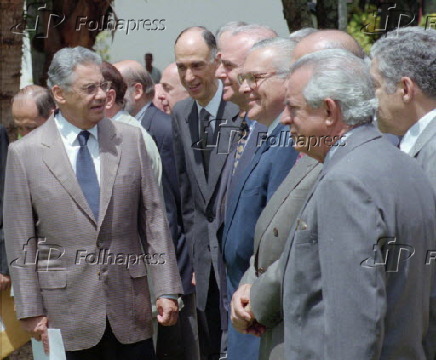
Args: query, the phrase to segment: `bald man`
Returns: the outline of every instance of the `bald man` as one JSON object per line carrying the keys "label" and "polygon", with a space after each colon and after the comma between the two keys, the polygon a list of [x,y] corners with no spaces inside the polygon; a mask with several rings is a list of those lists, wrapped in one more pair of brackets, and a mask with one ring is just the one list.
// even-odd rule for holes
{"label": "bald man", "polygon": [[43,124],[50,116],[56,108],[53,98],[49,90],[43,87],[36,85],[28,85],[19,91],[12,99],[12,114],[18,133],[18,138],[22,137]]}
{"label": "bald man", "polygon": [[[154,89],[153,82],[149,74],[140,63],[130,60],[125,60],[114,64],[121,74],[128,87],[125,97],[125,109],[129,111],[153,138],[158,148],[162,162],[162,182],[163,192],[169,224],[176,251],[176,255],[184,292],[182,299],[186,305],[180,314],[180,319],[176,325],[177,329],[173,327],[167,329],[159,328],[157,350],[159,356],[161,352],[160,348],[165,348],[166,353],[178,351],[177,347],[184,348],[187,358],[195,360],[198,356],[198,331],[196,325],[196,314],[194,293],[195,289],[192,283],[192,277],[193,269],[185,234],[185,230],[181,213],[180,187],[176,170],[173,137],[172,118],[153,105]],[[167,341],[165,345],[160,344],[167,339],[172,339],[171,343]]]}
{"label": "bald man", "polygon": [[154,104],[159,107],[168,114],[171,114],[176,103],[189,97],[189,93],[186,90],[181,83],[177,67],[175,63],[172,63],[163,70],[161,79],[159,84],[156,84],[155,88],[156,92],[154,100]]}

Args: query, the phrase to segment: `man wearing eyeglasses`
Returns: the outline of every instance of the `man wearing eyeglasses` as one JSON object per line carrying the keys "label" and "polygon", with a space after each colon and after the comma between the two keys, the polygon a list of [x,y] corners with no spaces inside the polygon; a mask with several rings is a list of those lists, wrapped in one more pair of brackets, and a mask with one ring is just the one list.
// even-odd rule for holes
{"label": "man wearing eyeglasses", "polygon": [[60,329],[68,360],[84,359],[123,360],[156,359],[151,338],[152,332],[151,304],[146,274],[148,269],[153,281],[159,315],[157,320],[164,325],[172,325],[177,321],[178,305],[172,298],[183,291],[159,188],[155,179],[140,130],[105,118],[106,92],[110,89],[111,83],[104,80],[101,71],[101,58],[92,51],[78,47],[62,49],[56,53],[48,72],[48,83],[59,109],[44,125],[10,146],[6,172],[4,205],[5,209],[4,223],[6,246],[15,293],[17,315],[25,329],[48,349],[48,328]]}
{"label": "man wearing eyeglasses", "polygon": [[[248,104],[247,117],[253,119],[267,127],[267,132],[257,138],[257,149],[251,161],[239,178],[232,180],[235,184],[228,195],[228,199],[222,244],[222,248],[227,270],[227,294],[229,301],[237,288],[244,273],[248,268],[253,249],[255,226],[261,212],[278,187],[291,169],[297,157],[297,153],[293,148],[289,132],[279,121],[283,108],[285,80],[291,59],[292,44],[289,39],[273,38],[263,40],[255,44],[250,50],[238,78],[240,85],[240,89],[246,97]],[[233,327],[229,327],[228,359],[249,359],[258,358],[259,350],[259,339],[252,336],[238,333]],[[243,344],[244,353],[237,349]]]}

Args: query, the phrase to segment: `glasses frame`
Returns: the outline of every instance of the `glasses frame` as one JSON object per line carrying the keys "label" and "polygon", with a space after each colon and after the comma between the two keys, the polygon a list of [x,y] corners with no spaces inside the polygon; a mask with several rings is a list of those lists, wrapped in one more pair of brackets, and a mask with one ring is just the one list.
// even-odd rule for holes
{"label": "glasses frame", "polygon": [[287,74],[290,72],[288,71],[274,71],[272,72],[250,72],[243,74],[242,73],[238,74],[237,79],[240,86],[242,86],[245,81],[246,81],[250,89],[254,89],[260,86],[263,82],[259,83],[260,80],[265,80],[275,76]]}
{"label": "glasses frame", "polygon": [[105,93],[107,93],[111,88],[112,82],[110,81],[102,81],[104,82],[96,83],[90,83],[83,86],[80,89],[81,92],[87,95],[96,95],[98,91],[98,89],[100,89]]}

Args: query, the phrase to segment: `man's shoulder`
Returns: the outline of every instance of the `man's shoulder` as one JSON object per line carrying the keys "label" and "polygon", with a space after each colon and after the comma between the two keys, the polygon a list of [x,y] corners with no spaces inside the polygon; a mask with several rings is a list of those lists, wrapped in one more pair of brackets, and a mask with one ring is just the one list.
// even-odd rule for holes
{"label": "man's shoulder", "polygon": [[174,105],[173,112],[174,115],[184,115],[189,114],[192,110],[192,108],[194,103],[194,99],[190,97],[189,98],[179,101]]}

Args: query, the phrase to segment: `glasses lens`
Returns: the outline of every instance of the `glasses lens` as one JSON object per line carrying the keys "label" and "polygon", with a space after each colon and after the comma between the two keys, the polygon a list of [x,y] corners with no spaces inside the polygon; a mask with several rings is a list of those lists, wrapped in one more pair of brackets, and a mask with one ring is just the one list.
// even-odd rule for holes
{"label": "glasses lens", "polygon": [[100,84],[100,88],[105,92],[107,92],[110,88],[111,86],[111,82],[109,81],[105,81],[107,82],[104,82]]}

